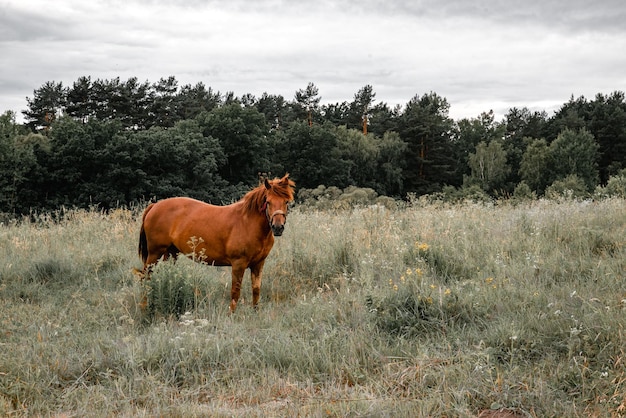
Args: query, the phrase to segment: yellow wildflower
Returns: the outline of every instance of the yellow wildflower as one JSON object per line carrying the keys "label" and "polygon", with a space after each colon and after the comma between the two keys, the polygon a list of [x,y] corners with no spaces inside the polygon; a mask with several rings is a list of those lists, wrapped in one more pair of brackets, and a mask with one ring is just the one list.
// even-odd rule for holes
{"label": "yellow wildflower", "polygon": [[448,288],[446,288],[444,292],[445,295],[449,295],[451,294],[451,290]]}

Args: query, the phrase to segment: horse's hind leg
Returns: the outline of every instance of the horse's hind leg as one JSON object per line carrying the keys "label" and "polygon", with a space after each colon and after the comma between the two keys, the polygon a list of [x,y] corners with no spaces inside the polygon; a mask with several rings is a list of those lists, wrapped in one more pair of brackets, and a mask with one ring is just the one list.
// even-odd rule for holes
{"label": "horse's hind leg", "polygon": [[161,256],[162,254],[157,253],[153,252],[149,252],[148,257],[145,259],[143,269],[144,278],[149,279],[150,273],[151,273],[154,266]]}
{"label": "horse's hind leg", "polygon": [[162,258],[166,260],[171,257],[176,260],[179,250],[173,244],[167,247],[163,246],[153,248],[149,248],[148,255],[144,263],[143,270],[144,278],[148,278],[155,264]]}
{"label": "horse's hind leg", "polygon": [[[170,257],[176,258],[179,252],[173,244],[168,247],[150,248],[144,264],[142,272],[140,274],[142,280],[149,280],[153,268],[160,259],[166,260]],[[139,304],[140,308],[145,311],[148,305],[148,297],[146,293],[144,293]]]}
{"label": "horse's hind leg", "polygon": [[167,248],[167,252],[164,255],[164,260],[165,260],[171,257],[174,261],[176,260],[180,251],[176,246],[172,244]]}
{"label": "horse's hind leg", "polygon": [[239,263],[233,263],[231,271],[232,280],[231,287],[231,300],[229,308],[230,313],[234,313],[240,296],[241,287],[243,276],[245,272],[246,266]]}

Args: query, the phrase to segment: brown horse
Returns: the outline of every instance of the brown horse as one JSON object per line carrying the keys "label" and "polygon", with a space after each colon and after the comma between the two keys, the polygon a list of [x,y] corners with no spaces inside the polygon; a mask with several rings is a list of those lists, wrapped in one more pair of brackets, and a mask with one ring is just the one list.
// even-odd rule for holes
{"label": "brown horse", "polygon": [[226,206],[215,206],[191,198],[177,197],[166,199],[149,205],[144,211],[139,240],[139,254],[143,262],[143,276],[148,277],[152,266],[161,258],[175,257],[180,253],[211,265],[232,267],[232,279],[230,311],[234,313],[240,294],[242,279],[247,268],[251,269],[252,293],[252,303],[255,308],[258,304],[264,263],[273,246],[275,236],[281,236],[285,227],[288,203],[293,200],[295,183],[286,174],[282,179],[266,180],[237,202]]}

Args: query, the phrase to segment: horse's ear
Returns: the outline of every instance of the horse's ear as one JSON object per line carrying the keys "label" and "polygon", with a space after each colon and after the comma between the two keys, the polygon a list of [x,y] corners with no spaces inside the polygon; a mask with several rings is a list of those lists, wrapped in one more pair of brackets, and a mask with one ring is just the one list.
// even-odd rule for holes
{"label": "horse's ear", "polygon": [[271,185],[267,178],[265,178],[264,183],[266,189],[269,190],[273,187]]}
{"label": "horse's ear", "polygon": [[286,173],[284,177],[281,179],[280,184],[285,186],[289,184],[289,173]]}

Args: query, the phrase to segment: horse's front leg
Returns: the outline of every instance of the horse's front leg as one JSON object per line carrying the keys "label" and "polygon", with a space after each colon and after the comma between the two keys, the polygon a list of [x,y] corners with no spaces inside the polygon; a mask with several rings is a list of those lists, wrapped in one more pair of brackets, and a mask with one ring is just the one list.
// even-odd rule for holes
{"label": "horse's front leg", "polygon": [[253,295],[252,304],[255,309],[257,309],[260,296],[261,285],[262,281],[262,272],[265,260],[264,260],[251,267],[252,294]]}
{"label": "horse's front leg", "polygon": [[231,300],[229,309],[232,314],[236,309],[237,303],[240,297],[241,287],[243,276],[247,267],[245,264],[239,263],[233,263],[231,271],[232,280],[231,289]]}

